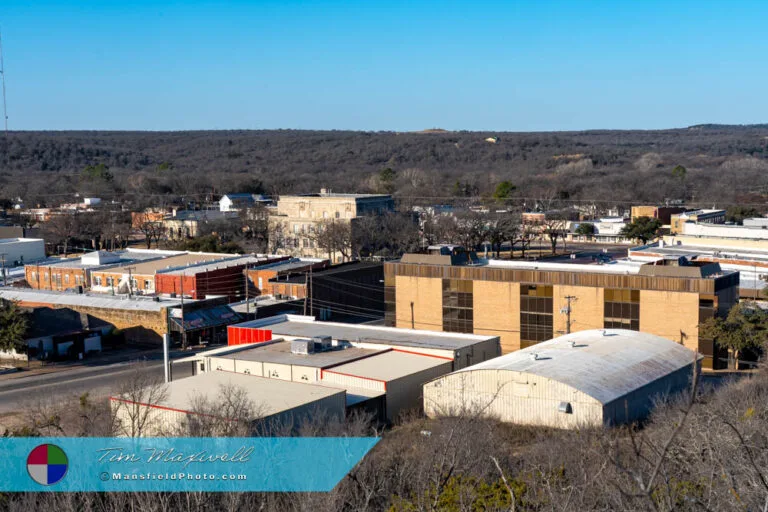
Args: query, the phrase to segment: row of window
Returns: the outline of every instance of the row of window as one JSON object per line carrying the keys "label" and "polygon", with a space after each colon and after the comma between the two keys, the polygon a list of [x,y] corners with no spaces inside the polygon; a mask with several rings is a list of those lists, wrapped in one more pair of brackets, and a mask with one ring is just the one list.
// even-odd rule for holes
{"label": "row of window", "polygon": [[[521,349],[553,338],[553,309],[554,287],[550,285],[520,285],[520,331]],[[443,310],[443,331],[470,333],[474,331],[473,298],[473,284],[472,280],[443,279],[442,288]],[[605,289],[604,327],[626,329],[639,331],[639,323],[640,311],[638,290]]]}

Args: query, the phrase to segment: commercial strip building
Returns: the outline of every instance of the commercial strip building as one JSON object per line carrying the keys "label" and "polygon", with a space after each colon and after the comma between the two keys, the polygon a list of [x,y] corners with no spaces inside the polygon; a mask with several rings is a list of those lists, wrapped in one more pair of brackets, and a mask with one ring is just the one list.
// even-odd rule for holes
{"label": "commercial strip building", "polygon": [[179,253],[146,261],[114,266],[91,270],[91,290],[95,292],[126,293],[145,295],[151,295],[155,293],[155,277],[157,273],[165,270],[187,266],[192,266],[207,262],[222,261],[233,258],[233,256],[217,253]]}
{"label": "commercial strip building", "polygon": [[634,422],[646,418],[654,404],[654,400],[686,389],[690,384],[694,371],[698,371],[700,356],[693,351],[665,338],[635,331],[607,329],[581,331],[553,339],[437,378],[424,385],[424,410],[429,417],[470,414],[493,418],[512,423],[570,429]]}
{"label": "commercial strip building", "polygon": [[233,255],[232,257],[196,264],[173,267],[158,271],[155,276],[155,293],[162,294],[190,297],[194,299],[204,298],[208,296],[226,296],[230,302],[235,302],[245,299],[246,289],[246,269],[264,264],[287,260],[288,256],[258,255],[251,255],[245,256]]}
{"label": "commercial strip building", "polygon": [[[165,384],[161,398],[153,403],[138,402],[127,396],[112,396],[110,401],[119,434],[123,436],[186,436],[198,434],[201,429],[216,429],[216,422],[247,422],[250,433],[283,433],[321,415],[323,419],[343,418],[345,413],[345,390],[327,387],[253,376],[241,373],[216,371]],[[252,403],[251,417],[227,418],[223,408],[215,407],[232,389],[242,393],[237,399]]]}
{"label": "commercial strip building", "polygon": [[500,355],[498,337],[418,331],[403,329],[315,321],[312,317],[282,315],[229,326],[228,331],[229,347],[216,349],[174,362],[174,366],[193,364],[193,373],[212,372],[232,372],[267,378],[343,389],[346,393],[346,408],[370,411],[382,420],[392,421],[404,410],[421,407],[421,387],[423,383],[439,375]]}
{"label": "commercial strip building", "polygon": [[685,229],[692,225],[720,225],[725,223],[726,215],[726,210],[716,209],[701,209],[699,210],[691,210],[681,213],[672,215],[670,223],[670,234],[677,234],[684,233]]}
{"label": "commercial strip building", "polygon": [[52,258],[25,266],[25,278],[28,285],[34,289],[59,291],[68,290],[82,290],[91,288],[91,271],[131,264],[143,261],[154,260],[179,255],[185,253],[178,251],[144,250],[127,249],[119,251],[96,251],[72,258]]}
{"label": "commercial strip building", "polygon": [[640,262],[657,262],[661,260],[685,258],[690,261],[718,263],[724,271],[738,271],[740,275],[739,284],[740,297],[748,299],[763,299],[762,292],[768,284],[768,243],[765,249],[755,249],[736,245],[730,246],[712,246],[683,243],[676,237],[666,237],[661,241],[630,249],[629,253],[629,260]]}
{"label": "commercial strip building", "polygon": [[180,298],[115,296],[100,294],[82,294],[15,288],[0,288],[0,299],[18,301],[20,306],[26,308],[40,308],[63,309],[75,312],[83,318],[83,329],[91,329],[94,325],[105,331],[119,330],[126,342],[159,344],[164,334],[170,334],[173,342],[180,342],[184,336],[189,344],[203,342],[224,341],[226,326],[241,321],[242,317],[228,307],[224,297],[197,301],[187,299],[182,302]]}
{"label": "commercial strip building", "polygon": [[500,336],[503,353],[512,352],[569,332],[607,328],[626,328],[672,339],[707,356],[704,365],[711,367],[716,356],[712,341],[699,338],[698,325],[707,318],[726,314],[738,299],[739,272],[723,271],[717,263],[663,261],[658,264],[624,261],[600,265],[492,260],[465,260],[437,255],[407,255],[399,261],[384,263],[388,325],[440,331],[462,332]]}

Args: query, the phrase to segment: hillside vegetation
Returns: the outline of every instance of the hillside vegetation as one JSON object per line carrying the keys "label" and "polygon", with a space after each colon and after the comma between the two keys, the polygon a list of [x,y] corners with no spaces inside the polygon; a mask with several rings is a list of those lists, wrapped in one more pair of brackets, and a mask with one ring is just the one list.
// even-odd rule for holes
{"label": "hillside vegetation", "polygon": [[[513,196],[519,199],[555,197],[563,199],[612,201],[617,203],[648,202],[678,199],[704,203],[763,203],[768,181],[768,125],[733,126],[702,125],[681,129],[654,131],[604,131],[525,133],[427,131],[410,133],[318,131],[74,132],[12,132],[6,145],[0,142],[0,199],[24,198],[28,203],[49,204],[69,199],[75,192],[106,197],[141,199],[170,195],[201,196],[236,191],[264,192],[273,194],[316,191],[323,186],[341,192],[392,192],[403,198],[427,198],[434,203],[441,198],[491,196],[497,184],[507,180],[516,186]],[[100,164],[109,172],[83,172]],[[498,137],[495,144],[484,139]],[[681,165],[685,172],[672,172]]]}

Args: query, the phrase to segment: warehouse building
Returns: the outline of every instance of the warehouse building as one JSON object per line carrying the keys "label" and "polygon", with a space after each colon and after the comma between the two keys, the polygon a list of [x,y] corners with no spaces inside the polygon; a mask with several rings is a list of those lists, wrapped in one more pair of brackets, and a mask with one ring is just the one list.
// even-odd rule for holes
{"label": "warehouse building", "polygon": [[346,390],[347,410],[362,409],[370,412],[383,421],[392,421],[405,410],[420,407],[422,385],[436,376],[495,357],[500,354],[498,337],[430,332],[372,326],[319,322],[310,317],[283,315],[229,326],[229,347],[205,352],[174,362],[174,366],[192,364],[192,373],[223,371],[253,375],[274,379],[322,385]]}
{"label": "warehouse building", "polygon": [[[145,437],[189,435],[195,432],[196,425],[236,421],[250,422],[250,433],[284,433],[286,428],[298,427],[315,418],[343,418],[345,413],[345,390],[327,387],[259,377],[238,373],[215,371],[165,384],[164,393],[154,393],[159,398],[152,403],[137,402],[128,396],[110,396],[110,404],[116,419],[118,433],[123,436],[138,436]],[[252,406],[252,417],[246,418],[217,417],[215,405],[231,391],[244,392],[244,397]],[[152,393],[147,392],[139,394],[149,397]],[[222,415],[227,410],[221,407]]]}
{"label": "warehouse building", "polygon": [[428,254],[407,254],[399,261],[385,263],[385,281],[388,325],[442,331],[495,335],[500,337],[503,352],[507,353],[534,345],[570,331],[609,328],[622,328],[644,332],[672,339],[707,356],[704,366],[713,367],[713,341],[699,338],[699,323],[714,315],[725,316],[739,297],[739,272],[723,270],[717,263],[671,260],[649,263],[618,260],[607,264],[554,263],[483,259],[463,260]]}
{"label": "warehouse building", "polygon": [[657,398],[679,392],[689,387],[694,370],[698,371],[701,356],[673,341],[657,336],[628,330],[606,329],[572,333],[438,378],[424,385],[424,410],[429,417],[475,414],[517,424],[564,428],[595,427],[639,421],[647,416]]}

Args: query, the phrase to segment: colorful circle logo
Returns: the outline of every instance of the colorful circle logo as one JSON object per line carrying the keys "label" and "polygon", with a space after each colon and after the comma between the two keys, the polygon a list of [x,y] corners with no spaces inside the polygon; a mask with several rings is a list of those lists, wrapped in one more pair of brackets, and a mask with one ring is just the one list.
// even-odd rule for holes
{"label": "colorful circle logo", "polygon": [[51,444],[44,444],[38,446],[31,451],[27,459],[27,467],[30,477],[39,484],[49,486],[57,483],[66,475],[68,468],[68,458],[62,449],[55,445]]}

